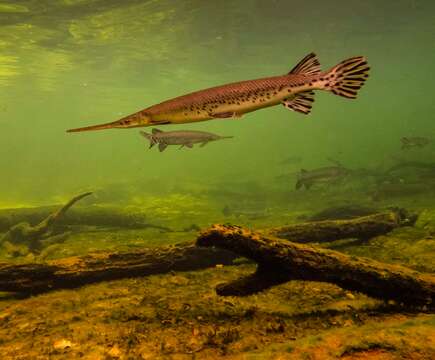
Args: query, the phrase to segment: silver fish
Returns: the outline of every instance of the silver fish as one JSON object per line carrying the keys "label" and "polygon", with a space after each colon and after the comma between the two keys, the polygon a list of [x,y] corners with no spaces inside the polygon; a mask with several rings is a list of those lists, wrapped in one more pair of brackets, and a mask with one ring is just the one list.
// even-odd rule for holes
{"label": "silver fish", "polygon": [[234,137],[230,136],[220,136],[212,133],[201,131],[184,131],[186,130],[169,131],[165,132],[161,130],[154,128],[150,134],[140,130],[140,134],[146,138],[150,141],[150,148],[157,144],[160,152],[164,151],[168,145],[181,145],[180,148],[187,147],[192,149],[193,145],[199,143],[201,147],[205,146],[209,142],[223,139],[232,138]]}
{"label": "silver fish", "polygon": [[402,150],[406,150],[412,148],[422,148],[431,143],[431,139],[424,137],[403,137],[402,139],[401,137],[402,146]]}
{"label": "silver fish", "polygon": [[314,183],[327,183],[335,181],[341,179],[346,176],[350,174],[350,170],[345,168],[341,166],[331,166],[329,167],[324,167],[308,171],[309,170],[302,169],[297,178],[296,189],[298,190],[303,186],[308,190]]}

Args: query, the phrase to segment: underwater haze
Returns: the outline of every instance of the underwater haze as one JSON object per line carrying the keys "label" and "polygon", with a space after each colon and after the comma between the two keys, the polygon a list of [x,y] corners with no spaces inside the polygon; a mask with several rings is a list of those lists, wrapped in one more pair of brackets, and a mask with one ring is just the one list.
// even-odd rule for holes
{"label": "underwater haze", "polygon": [[435,102],[433,98],[435,79],[435,0],[0,0],[0,360],[234,360],[435,359]]}

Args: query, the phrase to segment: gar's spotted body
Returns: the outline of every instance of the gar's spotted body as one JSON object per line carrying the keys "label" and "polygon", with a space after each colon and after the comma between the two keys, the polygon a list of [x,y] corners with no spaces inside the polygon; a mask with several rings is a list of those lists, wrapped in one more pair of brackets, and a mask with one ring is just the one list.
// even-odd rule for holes
{"label": "gar's spotted body", "polygon": [[314,90],[326,90],[347,98],[356,98],[357,92],[368,77],[369,67],[364,57],[355,57],[345,60],[326,72],[322,72],[315,54],[310,53],[288,73],[284,75],[238,82],[210,88],[174,98],[152,106],[111,123],[97,125],[68,130],[70,132],[74,132],[115,128],[126,128],[167,124],[176,124],[194,122],[223,118],[237,118],[247,113],[275,105],[282,104],[289,109],[306,114],[310,113],[314,97]]}
{"label": "gar's spotted body", "polygon": [[300,189],[301,187],[305,187],[306,189],[310,189],[312,185],[320,183],[328,183],[333,182],[348,176],[351,172],[350,170],[345,168],[342,166],[330,166],[328,167],[324,167],[308,171],[309,170],[302,169],[297,178],[296,187],[295,185],[296,190]]}

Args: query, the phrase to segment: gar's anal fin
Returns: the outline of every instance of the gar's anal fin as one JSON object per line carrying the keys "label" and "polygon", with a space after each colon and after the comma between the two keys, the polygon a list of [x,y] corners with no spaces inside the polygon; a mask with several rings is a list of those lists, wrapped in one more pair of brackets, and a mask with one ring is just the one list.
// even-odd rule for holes
{"label": "gar's anal fin", "polygon": [[296,93],[293,97],[282,100],[282,103],[285,107],[291,110],[299,112],[305,114],[309,114],[311,110],[314,99],[314,95],[315,95],[313,91],[308,91],[304,92]]}
{"label": "gar's anal fin", "polygon": [[166,148],[168,145],[166,143],[160,142],[158,146],[160,152],[163,152]]}

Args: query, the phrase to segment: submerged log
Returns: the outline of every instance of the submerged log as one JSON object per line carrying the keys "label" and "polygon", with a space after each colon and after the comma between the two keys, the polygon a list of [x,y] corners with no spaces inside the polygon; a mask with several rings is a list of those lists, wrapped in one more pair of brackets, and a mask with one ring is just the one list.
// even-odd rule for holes
{"label": "submerged log", "polygon": [[217,291],[219,295],[243,296],[259,292],[272,286],[292,280],[301,280],[327,282],[335,284],[347,290],[360,292],[372,297],[385,300],[392,300],[412,306],[419,306],[426,305],[433,308],[435,304],[435,275],[423,274],[401,266],[386,264],[374,260],[346,255],[338,252],[270,237],[235,226],[227,225],[215,225],[211,228],[203,232],[197,239],[197,245],[203,247],[215,247],[231,251],[255,261],[259,265],[256,273],[228,284],[218,286]]}
{"label": "submerged log", "polygon": [[[144,249],[140,251],[90,254],[86,256],[69,258],[41,263],[11,264],[0,264],[0,291],[27,293],[38,293],[54,289],[71,288],[100,281],[155,274],[171,271],[183,271],[199,269],[218,264],[230,264],[237,257],[236,253],[255,260],[260,264],[258,271],[253,275],[227,286],[219,288],[219,293],[244,295],[258,291],[294,278],[302,278],[298,273],[291,273],[280,266],[275,266],[275,257],[268,261],[264,261],[260,258],[253,257],[244,251],[240,251],[240,246],[235,241],[236,247],[227,249],[233,251],[199,248],[189,243],[172,246]],[[311,271],[315,273],[320,270],[314,262],[320,254],[328,251],[318,249],[309,256]],[[349,234],[344,229],[349,222],[343,222],[335,227],[342,227],[340,234]],[[328,227],[323,227],[318,236],[328,236],[329,232]],[[295,251],[301,251],[301,245],[283,242],[297,247]],[[309,261],[303,256],[300,260],[296,257],[294,261]],[[312,236],[311,226],[305,230]],[[257,234],[258,239],[270,239]],[[345,255],[333,252],[340,258]],[[303,231],[301,227],[299,233],[303,238]],[[276,238],[273,242],[281,243]],[[238,228],[241,234],[244,230]],[[339,268],[333,270],[339,273]],[[307,269],[300,270],[304,273]],[[343,264],[338,263],[338,267]],[[327,274],[323,276],[333,276]]]}
{"label": "submerged log", "polygon": [[[166,227],[150,224],[147,214],[140,210],[131,210],[113,206],[90,205],[88,206],[80,206],[72,208],[57,221],[57,225],[62,226],[90,226],[114,228],[126,228],[130,229],[143,228],[155,228],[162,231],[172,231]],[[4,232],[16,224],[22,222],[26,222],[32,225],[38,224],[59,208],[59,206],[49,206],[30,208],[4,209],[0,209],[0,232]]]}
{"label": "submerged log", "polygon": [[411,225],[416,221],[417,216],[408,214],[404,209],[398,209],[393,211],[365,216],[348,220],[328,220],[313,222],[301,223],[273,229],[269,231],[270,235],[300,243],[317,242],[327,242],[345,238],[367,239],[387,233],[400,226]]}
{"label": "submerged log", "polygon": [[406,168],[417,169],[427,170],[428,171],[435,172],[435,163],[433,162],[413,161],[401,161],[388,169],[384,172],[388,174],[392,172]]}
{"label": "submerged log", "polygon": [[97,253],[79,257],[73,257],[41,263],[15,264],[0,263],[0,291],[27,294],[35,294],[56,289],[74,288],[87,284],[108,280],[145,276],[173,271],[187,271],[201,269],[221,264],[230,265],[237,255],[225,250],[196,247],[192,242],[177,245],[143,249],[139,251],[129,252]]}
{"label": "submerged log", "polygon": [[[21,222],[11,227],[0,239],[0,245],[2,245],[13,255],[18,255],[20,251],[31,252],[39,252],[43,246],[43,240],[53,237],[53,240],[64,241],[66,237],[57,236],[61,234],[53,232],[55,226],[64,216],[67,211],[77,202],[87,196],[91,195],[91,192],[87,192],[76,196],[63,206],[52,213],[36,225],[33,226],[26,222]],[[17,245],[21,245],[21,247],[14,247]]]}
{"label": "submerged log", "polygon": [[328,207],[307,217],[303,217],[302,219],[305,219],[310,222],[316,221],[335,220],[345,220],[354,219],[359,217],[377,214],[381,212],[379,209],[372,207],[356,204],[347,204],[345,205]]}

